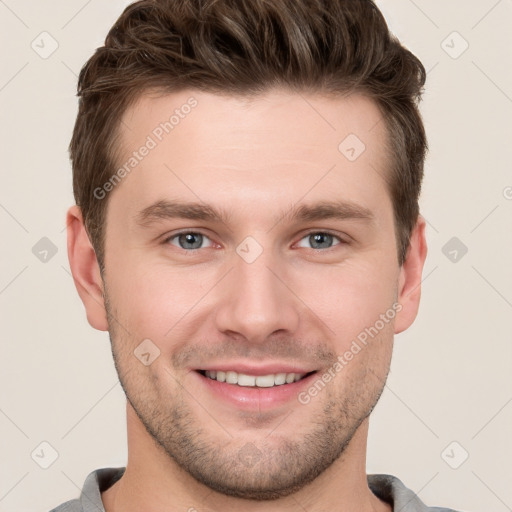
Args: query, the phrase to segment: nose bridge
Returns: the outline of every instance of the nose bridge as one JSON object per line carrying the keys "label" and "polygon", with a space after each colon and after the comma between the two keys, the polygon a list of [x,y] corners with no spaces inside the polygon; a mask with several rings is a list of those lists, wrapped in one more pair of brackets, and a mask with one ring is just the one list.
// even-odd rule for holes
{"label": "nose bridge", "polygon": [[[271,249],[264,250],[254,259],[254,247],[249,247],[249,251],[243,252],[248,247],[241,244],[233,258],[234,267],[228,278],[229,280],[220,306],[217,311],[217,328],[221,331],[238,333],[249,341],[262,341],[276,331],[288,331],[288,335],[297,329],[299,321],[299,314],[294,296],[281,280],[279,276],[279,261]],[[246,256],[253,250],[251,258]]]}

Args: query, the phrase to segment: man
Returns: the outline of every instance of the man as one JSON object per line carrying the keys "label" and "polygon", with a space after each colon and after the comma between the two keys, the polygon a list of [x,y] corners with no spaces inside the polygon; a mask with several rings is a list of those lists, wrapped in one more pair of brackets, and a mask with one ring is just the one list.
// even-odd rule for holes
{"label": "man", "polygon": [[82,69],[79,80],[80,106],[70,147],[76,205],[68,210],[68,251],[73,278],[93,328],[109,332],[116,369],[127,398],[128,460],[126,468],[103,468],[89,474],[80,498],[57,507],[55,511],[284,511],[288,510],[427,511],[427,507],[397,477],[365,474],[365,461],[369,416],[383,390],[390,364],[394,334],[409,328],[417,314],[426,251],[425,222],[417,210],[427,143],[417,105],[426,76],[422,64],[391,35],[380,12],[370,0],[217,0],[144,0],[128,6],[97,51]]}

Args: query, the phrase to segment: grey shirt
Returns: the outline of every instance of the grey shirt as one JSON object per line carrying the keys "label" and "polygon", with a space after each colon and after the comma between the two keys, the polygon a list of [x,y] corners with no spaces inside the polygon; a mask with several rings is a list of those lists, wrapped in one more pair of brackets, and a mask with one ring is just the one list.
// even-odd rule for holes
{"label": "grey shirt", "polygon": [[[50,512],[105,512],[101,498],[101,492],[105,491],[121,478],[126,468],[120,468],[104,468],[93,471],[87,476],[79,499],[70,500],[55,508]],[[389,475],[368,475],[368,484],[373,493],[379,498],[393,506],[393,511],[398,512],[456,512],[451,509],[434,507],[434,508],[427,507],[423,502],[396,477]]]}

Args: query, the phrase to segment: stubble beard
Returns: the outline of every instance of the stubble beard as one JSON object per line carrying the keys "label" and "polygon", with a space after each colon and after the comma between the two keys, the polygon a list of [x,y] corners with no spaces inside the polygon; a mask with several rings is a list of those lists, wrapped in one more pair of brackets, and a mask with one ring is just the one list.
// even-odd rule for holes
{"label": "stubble beard", "polygon": [[[223,434],[219,428],[207,430],[192,410],[190,397],[178,383],[172,391],[162,389],[157,383],[162,379],[153,375],[141,382],[137,359],[133,355],[136,342],[116,328],[117,322],[111,312],[111,306],[105,291],[105,301],[112,352],[119,379],[128,401],[149,434],[170,459],[200,483],[221,494],[254,501],[274,500],[293,494],[314,480],[343,455],[361,424],[369,415],[380,398],[387,376],[380,377],[362,365],[359,373],[352,381],[325,388],[317,398],[326,402],[315,419],[306,413],[308,405],[293,404],[291,412],[281,425],[289,432],[294,432],[294,423],[303,434],[301,440],[293,439],[288,435],[279,433],[279,427],[262,439],[251,441],[238,428],[233,436],[228,423]],[[220,426],[227,422],[222,418],[214,418]],[[305,417],[311,425],[304,425]]]}

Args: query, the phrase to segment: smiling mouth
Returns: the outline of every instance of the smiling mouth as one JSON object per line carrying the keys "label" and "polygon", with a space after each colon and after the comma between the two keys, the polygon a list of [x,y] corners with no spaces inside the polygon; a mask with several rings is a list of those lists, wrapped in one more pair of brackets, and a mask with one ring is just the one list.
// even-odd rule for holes
{"label": "smiling mouth", "polygon": [[246,387],[267,388],[285,385],[299,381],[317,372],[313,371],[308,373],[280,373],[256,376],[230,371],[198,370],[198,373],[209,379],[224,383]]}

